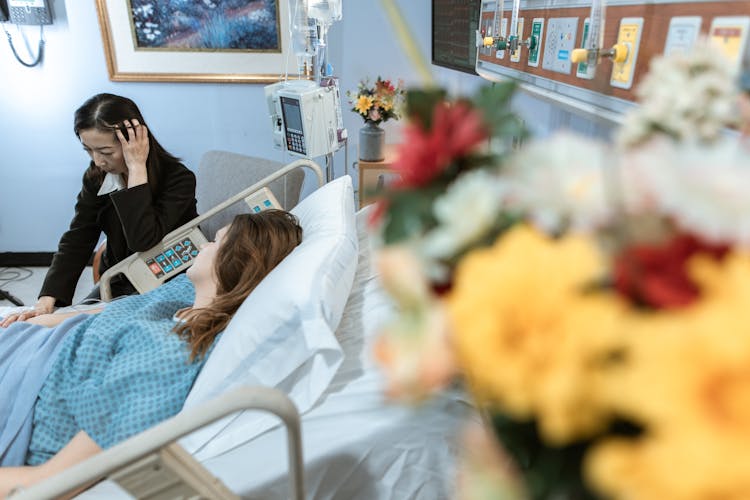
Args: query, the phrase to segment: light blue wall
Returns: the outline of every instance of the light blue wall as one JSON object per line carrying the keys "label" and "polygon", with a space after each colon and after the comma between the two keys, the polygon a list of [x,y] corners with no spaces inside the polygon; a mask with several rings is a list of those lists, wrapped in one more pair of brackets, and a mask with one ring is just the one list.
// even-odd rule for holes
{"label": "light blue wall", "polygon": [[[14,60],[6,44],[0,44],[0,252],[34,252],[53,251],[70,220],[82,173],[88,161],[72,131],[72,113],[85,99],[99,91],[125,95],[135,100],[161,143],[194,170],[202,154],[209,149],[221,149],[285,161],[291,158],[272,148],[262,84],[185,84],[112,82],[108,79],[94,0],[52,0],[55,24],[45,28],[46,54],[43,66],[27,69]],[[361,78],[378,76],[402,78],[410,85],[419,82],[411,63],[401,51],[378,0],[344,0],[344,20],[333,27],[330,35],[331,61],[341,80],[342,91],[354,89]],[[431,0],[398,0],[399,4],[426,58],[430,56]],[[546,134],[552,126],[568,125],[568,115],[545,103],[519,94],[515,107],[533,120],[537,134]],[[483,81],[478,77],[433,66],[438,81],[453,93],[470,93]],[[344,102],[345,123],[350,134],[349,167],[356,157],[357,132],[363,123]],[[386,128],[391,141],[397,140],[400,124],[390,121]],[[22,31],[34,46],[39,35],[36,29],[26,27]],[[343,151],[336,158],[336,176],[345,172]],[[10,31],[18,41],[20,36],[13,26]]]}

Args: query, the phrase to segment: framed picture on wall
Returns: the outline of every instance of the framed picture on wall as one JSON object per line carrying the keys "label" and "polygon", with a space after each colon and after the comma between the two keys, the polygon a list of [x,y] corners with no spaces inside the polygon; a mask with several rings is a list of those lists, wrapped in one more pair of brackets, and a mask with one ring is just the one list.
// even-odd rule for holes
{"label": "framed picture on wall", "polygon": [[288,72],[297,73],[296,58],[289,57],[288,0],[209,0],[195,1],[173,0],[96,0],[98,14],[109,76],[112,81],[123,81],[264,83],[278,81]]}

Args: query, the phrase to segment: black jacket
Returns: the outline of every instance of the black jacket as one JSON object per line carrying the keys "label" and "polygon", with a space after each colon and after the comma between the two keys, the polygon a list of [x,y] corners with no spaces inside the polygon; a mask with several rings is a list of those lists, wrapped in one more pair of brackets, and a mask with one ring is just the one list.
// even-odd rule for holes
{"label": "black jacket", "polygon": [[158,191],[152,194],[150,185],[146,184],[100,196],[96,195],[102,185],[84,175],[83,185],[76,202],[75,213],[68,230],[63,234],[39,295],[56,297],[56,306],[70,305],[81,273],[91,257],[102,231],[106,235],[107,243],[100,268],[100,273],[136,252],[144,251],[159,243],[166,234],[197,216],[195,193],[196,185],[195,175],[181,163],[164,165],[161,169],[161,178],[156,181]]}

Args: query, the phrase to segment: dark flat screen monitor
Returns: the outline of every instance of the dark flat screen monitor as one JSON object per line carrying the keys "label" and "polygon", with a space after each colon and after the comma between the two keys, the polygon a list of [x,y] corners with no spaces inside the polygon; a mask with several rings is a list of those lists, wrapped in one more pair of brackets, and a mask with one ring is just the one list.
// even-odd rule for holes
{"label": "dark flat screen monitor", "polygon": [[476,47],[476,31],[478,27],[481,4],[481,0],[432,0],[432,64],[470,73],[475,75]]}

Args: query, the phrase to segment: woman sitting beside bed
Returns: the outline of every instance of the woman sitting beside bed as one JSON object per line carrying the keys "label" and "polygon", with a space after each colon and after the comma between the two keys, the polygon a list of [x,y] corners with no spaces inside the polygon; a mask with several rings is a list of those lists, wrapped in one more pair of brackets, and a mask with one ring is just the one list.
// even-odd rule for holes
{"label": "woman sitting beside bed", "polygon": [[[102,313],[81,319],[67,334],[36,399],[25,466],[0,468],[0,498],[4,498],[12,489],[36,483],[168,418],[179,412],[192,385],[215,341],[244,300],[263,278],[302,241],[302,229],[293,215],[279,210],[269,210],[255,214],[239,215],[230,225],[217,233],[216,240],[202,249],[193,266],[182,276],[145,295],[128,297],[112,303]],[[0,394],[8,402],[14,396]],[[6,393],[17,390],[6,386]]]}

